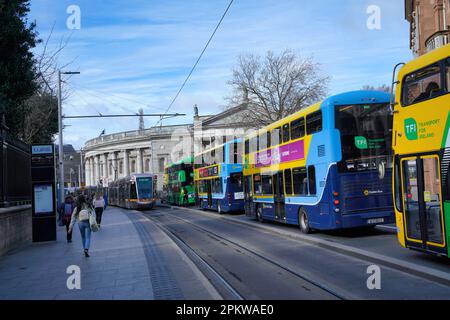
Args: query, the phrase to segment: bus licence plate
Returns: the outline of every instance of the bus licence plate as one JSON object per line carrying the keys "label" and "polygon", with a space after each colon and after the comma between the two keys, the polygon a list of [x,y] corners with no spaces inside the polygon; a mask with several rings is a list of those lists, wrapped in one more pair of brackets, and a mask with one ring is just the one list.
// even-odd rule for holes
{"label": "bus licence plate", "polygon": [[376,219],[369,219],[367,220],[367,224],[371,224],[384,223],[384,218],[378,218]]}
{"label": "bus licence plate", "polygon": [[236,200],[240,200],[244,199],[244,192],[237,192],[235,193],[234,194],[234,199]]}

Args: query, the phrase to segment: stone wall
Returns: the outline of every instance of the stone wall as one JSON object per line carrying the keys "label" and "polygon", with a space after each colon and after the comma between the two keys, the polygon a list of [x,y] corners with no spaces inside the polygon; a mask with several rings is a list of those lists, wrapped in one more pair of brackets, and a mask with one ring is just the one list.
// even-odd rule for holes
{"label": "stone wall", "polygon": [[7,208],[0,208],[0,256],[1,256],[12,250],[27,244],[30,244],[32,240],[32,220],[31,205],[26,205],[22,206]]}

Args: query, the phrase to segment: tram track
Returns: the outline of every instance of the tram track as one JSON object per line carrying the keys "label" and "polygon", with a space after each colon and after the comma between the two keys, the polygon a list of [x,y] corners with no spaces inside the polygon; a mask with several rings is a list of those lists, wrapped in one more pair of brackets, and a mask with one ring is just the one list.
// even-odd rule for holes
{"label": "tram track", "polygon": [[[315,280],[308,276],[281,264],[259,252],[257,250],[251,249],[236,241],[228,239],[217,233],[188,220],[167,212],[164,212],[156,216],[149,214],[145,215],[178,244],[189,256],[195,258],[193,262],[200,265],[200,269],[204,272],[206,264],[207,273],[213,271],[216,277],[220,281],[215,280],[213,284],[219,292],[223,292],[224,288],[219,288],[216,286],[225,286],[226,293],[224,298],[239,299],[254,299],[255,296],[240,292],[246,280],[241,278],[237,274],[226,268],[217,271],[217,262],[213,256],[207,254],[200,249],[193,247],[185,238],[183,230],[177,229],[176,224],[173,224],[174,219],[193,230],[229,249],[228,251],[239,254],[244,254],[254,259],[258,265],[267,264],[279,273],[286,274],[304,284],[299,286],[300,291],[303,288],[307,292],[311,292],[311,299],[315,299],[318,291],[321,298],[345,300],[353,297],[349,297]],[[164,216],[170,219],[172,224],[168,224],[161,220]],[[309,299],[306,295],[304,299]],[[232,281],[226,278],[232,278]]]}
{"label": "tram track", "polygon": [[[332,240],[315,238],[308,235],[286,233],[275,228],[268,227],[260,224],[254,224],[247,222],[241,221],[225,216],[211,215],[200,210],[193,209],[189,209],[206,216],[207,215],[219,219],[224,222],[253,230],[260,230],[282,238],[312,245],[341,254],[345,256],[355,258],[370,263],[375,263],[394,270],[399,271],[405,274],[450,287],[450,277],[439,270],[433,270],[433,273],[430,273],[430,269],[417,264],[398,261],[397,259],[375,253],[368,253],[362,250],[348,246]],[[393,227],[389,227],[390,232]]]}

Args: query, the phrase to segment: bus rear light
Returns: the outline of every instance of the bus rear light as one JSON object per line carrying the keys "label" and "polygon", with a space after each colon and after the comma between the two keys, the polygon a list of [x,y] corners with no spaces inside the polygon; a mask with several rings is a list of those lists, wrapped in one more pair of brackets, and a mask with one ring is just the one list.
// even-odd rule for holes
{"label": "bus rear light", "polygon": [[334,210],[337,214],[338,212],[339,214],[340,210],[339,208],[335,208]]}
{"label": "bus rear light", "polygon": [[333,196],[336,197],[340,196],[339,195],[339,193],[335,191],[334,193],[333,191]]}
{"label": "bus rear light", "polygon": [[336,199],[335,201],[334,199],[334,205],[336,205],[336,206],[340,204],[340,201]]}

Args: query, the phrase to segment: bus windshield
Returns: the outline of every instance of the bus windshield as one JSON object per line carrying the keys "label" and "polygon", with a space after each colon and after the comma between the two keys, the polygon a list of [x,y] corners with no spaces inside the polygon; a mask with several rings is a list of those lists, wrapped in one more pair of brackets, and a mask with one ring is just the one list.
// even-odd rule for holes
{"label": "bus windshield", "polygon": [[389,108],[389,104],[367,104],[365,105],[352,105],[336,106],[335,113],[335,120],[336,128],[340,130],[341,136],[342,159],[338,164],[338,168],[339,172],[359,171],[372,170],[377,169],[380,162],[384,162],[390,166],[390,162],[388,158],[391,153],[391,139],[392,117]]}
{"label": "bus windshield", "polygon": [[137,178],[137,182],[138,194],[139,198],[143,199],[144,198],[151,198],[152,192],[152,179],[149,177],[140,177],[142,178]]}

